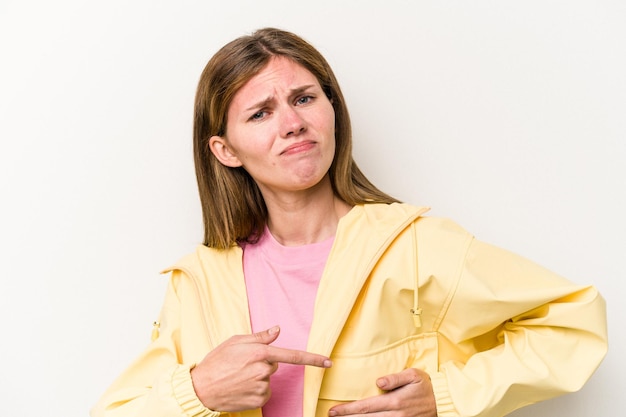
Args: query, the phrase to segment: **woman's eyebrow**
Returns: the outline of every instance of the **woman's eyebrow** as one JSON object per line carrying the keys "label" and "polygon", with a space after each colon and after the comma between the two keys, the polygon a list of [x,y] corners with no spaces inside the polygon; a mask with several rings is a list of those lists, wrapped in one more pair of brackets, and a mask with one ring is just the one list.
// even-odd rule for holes
{"label": "woman's eyebrow", "polygon": [[245,109],[246,112],[254,110],[267,106],[267,104],[274,100],[274,96],[268,96],[268,97],[260,101]]}
{"label": "woman's eyebrow", "polygon": [[298,95],[307,90],[310,88],[316,86],[313,84],[309,84],[291,90],[290,96]]}

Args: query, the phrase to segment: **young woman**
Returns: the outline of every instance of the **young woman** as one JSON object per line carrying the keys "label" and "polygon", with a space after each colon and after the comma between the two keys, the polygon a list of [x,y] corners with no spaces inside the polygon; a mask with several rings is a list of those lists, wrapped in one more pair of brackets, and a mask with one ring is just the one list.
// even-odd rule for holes
{"label": "young woman", "polygon": [[113,384],[93,410],[92,416],[307,416],[502,416],[522,406],[579,389],[600,363],[606,351],[605,302],[593,287],[575,285],[520,257],[476,240],[452,221],[424,216],[427,209],[401,204],[372,185],[359,170],[351,157],[351,130],[347,107],[331,68],[317,50],[293,33],[267,28],[228,43],[208,63],[199,82],[195,105],[194,154],[205,228],[203,245],[167,270],[172,276],[154,340],[136,362]]}

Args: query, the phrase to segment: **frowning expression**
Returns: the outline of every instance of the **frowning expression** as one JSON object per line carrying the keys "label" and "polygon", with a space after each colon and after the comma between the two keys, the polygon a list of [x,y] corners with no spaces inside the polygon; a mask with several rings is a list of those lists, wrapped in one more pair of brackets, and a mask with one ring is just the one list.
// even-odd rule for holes
{"label": "frowning expression", "polygon": [[335,146],[334,128],[335,116],[331,102],[324,93],[316,77],[304,67],[285,57],[276,57],[271,59],[268,65],[246,83],[235,95],[228,110],[225,136],[213,136],[210,141],[212,151],[223,164],[232,167],[243,166],[259,186],[262,192],[301,191],[317,185],[326,174],[334,158]]}

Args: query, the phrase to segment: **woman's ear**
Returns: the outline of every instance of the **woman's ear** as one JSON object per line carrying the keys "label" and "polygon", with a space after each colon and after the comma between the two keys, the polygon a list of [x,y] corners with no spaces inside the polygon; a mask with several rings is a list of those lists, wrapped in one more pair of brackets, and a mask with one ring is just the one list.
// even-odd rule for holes
{"label": "woman's ear", "polygon": [[219,162],[228,167],[233,167],[233,168],[242,166],[242,164],[238,157],[230,150],[226,141],[223,137],[219,136],[212,136],[209,141],[209,146],[211,151],[218,160]]}

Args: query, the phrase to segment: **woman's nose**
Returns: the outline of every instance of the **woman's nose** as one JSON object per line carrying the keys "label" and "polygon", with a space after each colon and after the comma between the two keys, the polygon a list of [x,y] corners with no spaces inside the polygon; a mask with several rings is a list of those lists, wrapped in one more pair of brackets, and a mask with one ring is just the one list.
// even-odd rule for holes
{"label": "woman's nose", "polygon": [[300,134],[306,130],[306,126],[304,121],[301,117],[296,110],[290,107],[286,107],[282,112],[281,129],[281,136],[285,138]]}

